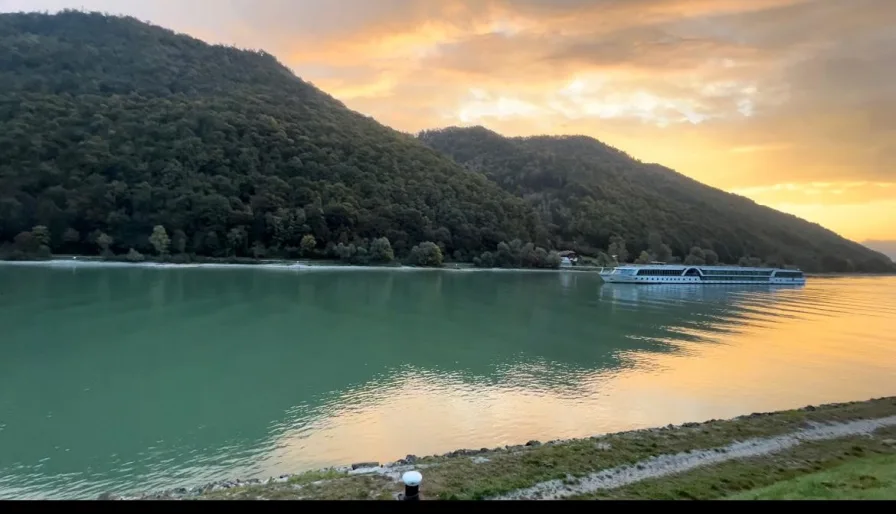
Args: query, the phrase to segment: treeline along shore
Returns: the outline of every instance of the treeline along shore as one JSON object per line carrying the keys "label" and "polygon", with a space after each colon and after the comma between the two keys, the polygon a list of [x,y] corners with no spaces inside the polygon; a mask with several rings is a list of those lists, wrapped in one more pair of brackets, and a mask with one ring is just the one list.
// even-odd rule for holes
{"label": "treeline along shore", "polygon": [[[53,254],[48,244],[49,234],[45,226],[36,226],[30,231],[18,234],[14,245],[0,245],[0,261],[27,262],[50,262],[64,260],[88,262],[181,264],[218,264],[263,265],[289,264],[394,267],[407,266],[433,268],[452,268],[559,269],[581,271],[595,271],[602,268],[630,264],[616,259],[620,253],[627,258],[625,243],[621,239],[613,242],[607,252],[598,252],[597,257],[575,256],[575,264],[562,266],[562,255],[575,252],[547,251],[530,243],[523,244],[520,240],[499,243],[494,252],[486,252],[470,261],[457,260],[445,257],[442,245],[426,241],[413,248],[403,260],[396,257],[388,238],[378,238],[361,246],[340,244],[330,245],[324,250],[316,250],[313,236],[307,234],[302,240],[304,249],[293,253],[293,258],[267,257],[262,253],[250,256],[231,254],[219,257],[196,254],[186,252],[180,235],[176,234],[173,242],[163,227],[157,226],[148,240],[153,251],[143,254],[132,247],[125,254],[116,254],[110,247],[111,238],[102,232],[97,237],[99,254]],[[670,260],[667,264],[704,265],[723,265],[713,250],[696,248],[684,259],[668,255],[668,247],[657,238],[656,251],[644,252],[631,264],[646,264],[664,256]],[[742,257],[736,265],[754,267],[758,266],[796,268],[791,265],[763,261],[757,258]],[[854,271],[814,272],[811,276],[849,276],[859,274],[889,274],[895,271],[865,272]]]}

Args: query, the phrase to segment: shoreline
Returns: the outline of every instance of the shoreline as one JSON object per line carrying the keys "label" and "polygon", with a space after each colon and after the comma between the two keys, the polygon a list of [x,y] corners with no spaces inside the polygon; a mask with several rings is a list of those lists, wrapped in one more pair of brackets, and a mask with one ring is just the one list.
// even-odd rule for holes
{"label": "shoreline", "polygon": [[[124,259],[107,259],[100,256],[65,255],[55,255],[47,259],[0,260],[0,266],[72,267],[116,268],[131,267],[180,269],[195,268],[215,269],[256,269],[322,271],[347,270],[438,271],[450,271],[479,272],[485,271],[500,272],[591,272],[596,274],[602,267],[585,265],[573,266],[562,266],[558,268],[530,268],[476,267],[472,263],[458,262],[448,262],[439,267],[427,267],[413,266],[396,263],[386,264],[342,264],[338,260],[292,259],[203,259],[193,262],[173,262],[169,260],[147,259],[137,262],[128,261]],[[828,272],[806,272],[804,276],[815,278],[838,278],[892,276],[896,273]]]}
{"label": "shoreline", "polygon": [[[489,449],[461,449],[438,455],[419,457],[412,455],[387,463],[365,462],[282,475],[265,479],[227,479],[192,488],[177,487],[162,491],[123,495],[104,493],[99,499],[139,500],[144,499],[182,500],[223,499],[398,499],[403,488],[399,476],[410,469],[423,473],[422,499],[538,499],[596,497],[648,497],[664,485],[691,482],[704,485],[709,475],[708,497],[717,497],[719,483],[726,484],[732,494],[750,493],[754,487],[731,486],[724,474],[738,475],[765,466],[775,466],[777,475],[762,470],[750,484],[758,487],[774,485],[780,480],[799,477],[849,461],[849,457],[896,455],[896,396],[859,401],[809,406],[789,410],[748,414],[729,419],[687,423],[542,443],[538,441]],[[789,462],[806,458],[807,465],[798,469],[780,465],[778,459]]]}
{"label": "shoreline", "polygon": [[396,263],[388,264],[342,264],[338,260],[286,259],[242,260],[235,262],[227,259],[201,260],[194,262],[173,262],[169,260],[157,260],[149,259],[133,262],[122,259],[105,259],[98,256],[57,255],[47,259],[11,260],[0,260],[0,266],[71,267],[116,268],[131,267],[181,269],[193,268],[248,269],[314,270],[366,270],[419,271],[468,271],[559,272],[571,271],[580,272],[595,272],[601,268],[584,266],[552,268],[492,268],[476,267],[471,263],[446,263],[439,267],[410,266]]}

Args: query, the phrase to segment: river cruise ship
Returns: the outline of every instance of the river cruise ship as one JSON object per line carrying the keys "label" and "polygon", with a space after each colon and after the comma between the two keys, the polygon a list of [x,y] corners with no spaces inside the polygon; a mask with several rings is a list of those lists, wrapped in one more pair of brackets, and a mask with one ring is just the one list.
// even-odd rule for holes
{"label": "river cruise ship", "polygon": [[799,270],[774,268],[727,266],[711,266],[661,265],[626,265],[603,269],[600,273],[601,278],[609,283],[652,284],[750,284],[803,285],[806,280],[803,272]]}

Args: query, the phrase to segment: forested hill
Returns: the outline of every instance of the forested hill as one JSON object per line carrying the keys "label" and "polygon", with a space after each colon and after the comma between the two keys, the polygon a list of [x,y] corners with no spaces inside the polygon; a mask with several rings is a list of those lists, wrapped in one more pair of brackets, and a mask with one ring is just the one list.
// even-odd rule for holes
{"label": "forested hill", "polygon": [[374,238],[388,238],[397,257],[407,255],[413,246],[428,240],[440,244],[447,257],[469,258],[506,240],[532,240],[537,219],[525,202],[417,141],[355,112],[294,75],[268,54],[212,45],[134,19],[71,11],[58,14],[0,14],[0,199],[0,238],[7,250],[82,253],[154,252],[149,236],[157,225],[165,229],[159,241],[172,254],[263,257],[334,254],[336,244],[364,253]]}
{"label": "forested hill", "polygon": [[630,259],[646,248],[651,258],[687,257],[696,246],[695,254],[711,250],[724,262],[735,263],[749,257],[761,257],[767,264],[795,264],[812,271],[892,271],[894,266],[886,256],[846,239],[816,224],[757,204],[749,199],[707,186],[662,166],[643,163],[618,150],[589,137],[580,136],[507,138],[481,127],[453,128],[421,132],[418,137],[433,148],[449,155],[469,169],[482,173],[507,191],[524,198],[536,208],[548,231],[563,240],[577,242],[587,253],[607,248],[613,235],[623,235]]}
{"label": "forested hill", "polygon": [[[338,257],[352,262],[387,261],[394,257],[425,265],[439,265],[443,257],[501,266],[555,266],[560,258],[548,250],[574,249],[606,259],[605,252],[632,260],[654,258],[713,262],[716,253],[726,262],[794,263],[808,270],[876,270],[893,265],[881,256],[818,227],[700,185],[661,167],[644,165],[587,138],[510,140],[482,130],[451,130],[426,134],[422,139],[399,133],[355,112],[297,77],[269,54],[213,45],[129,18],[71,11],[55,14],[0,14],[0,248],[0,258],[46,257],[50,252],[111,255],[156,253],[165,258],[216,257]],[[427,145],[451,154],[465,166]]]}
{"label": "forested hill", "polygon": [[862,242],[862,244],[874,250],[882,253],[896,262],[896,240],[867,240]]}

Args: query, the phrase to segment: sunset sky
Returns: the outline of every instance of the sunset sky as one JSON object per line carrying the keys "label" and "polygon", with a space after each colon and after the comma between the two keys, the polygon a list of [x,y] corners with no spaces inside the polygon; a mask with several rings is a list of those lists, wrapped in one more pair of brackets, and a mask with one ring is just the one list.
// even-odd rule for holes
{"label": "sunset sky", "polygon": [[409,131],[453,125],[483,125],[506,135],[587,134],[645,161],[659,162],[703,182],[820,223],[853,240],[896,238],[896,0],[155,0],[0,0],[0,11],[79,9],[129,15],[210,41],[271,52],[301,76],[361,112],[397,129]]}

